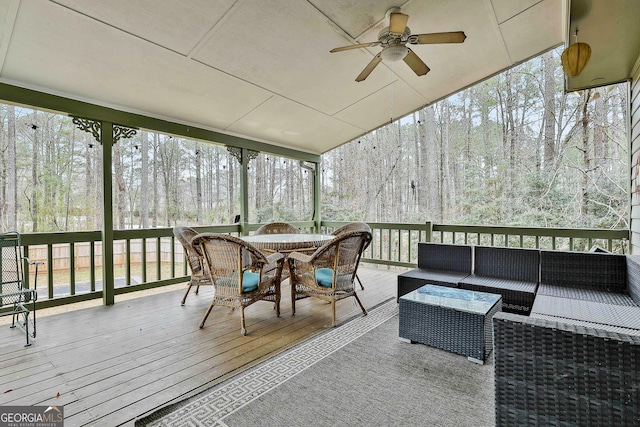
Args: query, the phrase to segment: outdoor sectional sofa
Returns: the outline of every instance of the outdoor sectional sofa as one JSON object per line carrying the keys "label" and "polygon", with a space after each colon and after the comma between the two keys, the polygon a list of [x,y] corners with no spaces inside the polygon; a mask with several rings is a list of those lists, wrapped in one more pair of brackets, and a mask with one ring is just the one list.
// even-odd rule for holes
{"label": "outdoor sectional sofa", "polygon": [[496,426],[528,425],[640,426],[640,257],[610,254],[541,251],[541,279],[530,317],[500,312],[494,316],[494,350]]}
{"label": "outdoor sectional sofa", "polygon": [[412,270],[399,275],[398,278],[398,303],[400,297],[423,286],[426,283],[437,285],[452,287],[458,287],[458,283],[471,273],[472,265],[472,247],[467,245],[455,245],[422,242],[418,244],[418,268]]}
{"label": "outdoor sectional sofa", "polygon": [[[535,426],[640,426],[640,256],[603,253],[528,250],[517,248],[492,248],[474,247],[475,264],[473,272],[454,283],[444,285],[502,294],[506,309],[493,317],[496,426],[526,425]],[[528,303],[533,285],[532,277],[524,274],[538,254],[539,274],[532,300]],[[411,272],[413,286],[419,285],[419,272],[417,268]],[[429,252],[438,252],[437,244],[429,243]],[[520,263],[526,267],[516,267]]]}
{"label": "outdoor sectional sofa", "polygon": [[[398,297],[419,288],[426,283],[491,293],[501,294],[503,299],[502,303],[503,311],[528,314],[531,310],[538,285],[540,256],[538,250],[509,248],[442,244],[420,242],[418,246],[418,268],[398,275]],[[476,264],[472,269],[473,260]]]}

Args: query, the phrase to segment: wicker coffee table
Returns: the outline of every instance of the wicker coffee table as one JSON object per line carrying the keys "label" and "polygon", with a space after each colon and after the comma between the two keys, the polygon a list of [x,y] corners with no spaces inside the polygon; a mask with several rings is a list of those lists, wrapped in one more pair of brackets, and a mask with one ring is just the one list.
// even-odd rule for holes
{"label": "wicker coffee table", "polygon": [[501,309],[502,300],[500,295],[432,285],[426,285],[399,298],[399,335],[401,340],[409,342],[417,342],[467,356],[470,361],[483,364],[487,357],[492,351],[492,316]]}

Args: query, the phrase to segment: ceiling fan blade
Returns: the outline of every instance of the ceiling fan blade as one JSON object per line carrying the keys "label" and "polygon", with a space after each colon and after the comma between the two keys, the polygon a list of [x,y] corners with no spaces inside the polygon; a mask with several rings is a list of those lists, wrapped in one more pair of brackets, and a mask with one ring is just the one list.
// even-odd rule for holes
{"label": "ceiling fan blade", "polygon": [[409,16],[405,14],[401,13],[390,13],[390,19],[389,32],[392,33],[402,34],[404,33]]}
{"label": "ceiling fan blade", "polygon": [[409,38],[409,42],[413,44],[433,44],[456,43],[463,43],[467,37],[463,31],[456,31],[454,32],[449,32],[433,33],[413,35]]}
{"label": "ceiling fan blade", "polygon": [[421,76],[427,74],[430,70],[428,66],[409,48],[409,53],[403,58],[404,62],[417,74],[415,75]]}
{"label": "ceiling fan blade", "polygon": [[381,52],[380,54],[379,52],[369,63],[357,77],[356,80],[358,82],[365,80],[373,70],[382,60]]}
{"label": "ceiling fan blade", "polygon": [[355,49],[364,48],[374,46],[379,44],[379,42],[372,42],[368,43],[352,45],[351,45],[340,47],[335,48],[331,50],[330,49],[330,53],[340,52],[343,51]]}

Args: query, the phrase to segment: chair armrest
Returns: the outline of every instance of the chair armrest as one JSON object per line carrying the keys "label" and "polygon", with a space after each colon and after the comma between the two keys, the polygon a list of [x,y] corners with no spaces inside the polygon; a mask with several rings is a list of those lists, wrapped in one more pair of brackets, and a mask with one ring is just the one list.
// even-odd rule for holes
{"label": "chair armrest", "polygon": [[275,252],[266,257],[266,259],[268,263],[268,265],[272,264],[276,264],[285,258],[284,255],[278,252]]}
{"label": "chair armrest", "polygon": [[28,264],[30,265],[34,265],[38,266],[40,265],[44,265],[44,262],[36,261],[38,262],[32,261],[27,257],[24,256],[20,259],[27,261]]}
{"label": "chair armrest", "polygon": [[309,255],[299,252],[293,252],[289,254],[288,258],[289,260],[293,260],[305,263],[309,263],[312,261],[313,257]]}

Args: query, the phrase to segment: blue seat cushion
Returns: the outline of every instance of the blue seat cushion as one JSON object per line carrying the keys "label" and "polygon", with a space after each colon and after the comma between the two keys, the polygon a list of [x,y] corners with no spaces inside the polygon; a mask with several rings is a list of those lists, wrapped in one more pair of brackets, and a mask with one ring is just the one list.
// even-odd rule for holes
{"label": "blue seat cushion", "polygon": [[[259,280],[259,274],[247,271],[243,272],[242,289],[242,293],[251,292],[258,288]],[[230,275],[216,280],[216,285],[227,286],[236,286],[238,282],[237,277],[237,272],[235,272]]]}
{"label": "blue seat cushion", "polygon": [[334,275],[333,269],[329,268],[321,268],[316,270],[315,275],[316,273],[316,280],[318,285],[326,287],[331,287],[333,283],[333,273]]}

